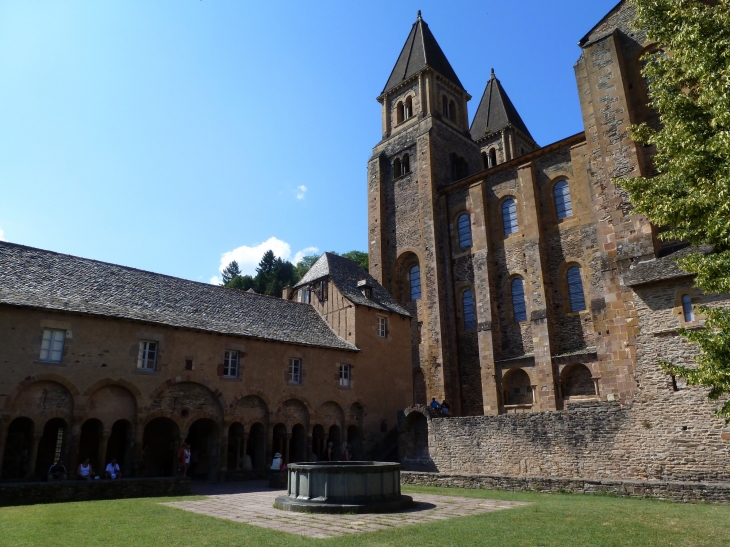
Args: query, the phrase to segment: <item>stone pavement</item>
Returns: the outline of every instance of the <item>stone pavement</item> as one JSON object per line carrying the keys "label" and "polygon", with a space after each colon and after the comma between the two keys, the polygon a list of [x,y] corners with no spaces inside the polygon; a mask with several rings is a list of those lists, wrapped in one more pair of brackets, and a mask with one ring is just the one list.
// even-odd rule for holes
{"label": "stone pavement", "polygon": [[326,538],[384,530],[395,527],[424,523],[497,511],[527,505],[526,503],[495,500],[419,494],[412,495],[417,506],[402,512],[385,514],[330,515],[280,511],[273,507],[274,499],[285,491],[249,487],[245,493],[217,493],[202,500],[173,502],[166,505],[201,514],[314,538]]}

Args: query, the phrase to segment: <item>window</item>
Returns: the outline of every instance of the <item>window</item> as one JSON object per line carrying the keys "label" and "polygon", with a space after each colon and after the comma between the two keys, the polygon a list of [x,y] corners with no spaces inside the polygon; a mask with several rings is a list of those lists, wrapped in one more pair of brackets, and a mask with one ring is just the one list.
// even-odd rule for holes
{"label": "window", "polygon": [[489,160],[490,164],[489,167],[495,167],[497,164],[497,158],[496,151],[495,149],[491,149],[489,153]]}
{"label": "window", "polygon": [[476,328],[476,320],[473,294],[471,290],[465,290],[462,294],[462,301],[464,321],[464,330],[472,330]]}
{"label": "window", "polygon": [[449,104],[448,100],[446,96],[442,96],[442,110],[444,117],[448,118],[452,117],[451,116],[449,108]]}
{"label": "window", "polygon": [[387,317],[378,317],[377,333],[379,337],[386,338],[388,333],[387,326],[388,321]]}
{"label": "window", "polygon": [[396,178],[400,177],[402,174],[402,168],[401,161],[398,157],[394,160],[393,167],[393,177]]}
{"label": "window", "polygon": [[489,162],[489,158],[486,152],[482,152],[481,155],[483,165],[483,169],[487,169],[490,167]]}
{"label": "window", "polygon": [[351,365],[347,364],[339,364],[339,383],[340,387],[350,387],[351,379]]}
{"label": "window", "polygon": [[514,318],[515,322],[527,321],[526,304],[524,287],[524,283],[521,278],[517,278],[512,281],[511,286],[513,310]]}
{"label": "window", "polygon": [[140,341],[137,368],[143,370],[155,370],[156,366],[156,359],[158,352],[158,342],[154,341]]}
{"label": "window", "polygon": [[402,102],[398,102],[396,106],[396,123],[399,124],[403,122],[404,120],[404,106]]}
{"label": "window", "polygon": [[458,217],[457,225],[458,229],[459,244],[461,248],[466,248],[472,246],[472,239],[470,223],[470,218],[468,214],[464,213]]}
{"label": "window", "polygon": [[686,294],[682,296],[682,304],[684,319],[685,322],[690,322],[694,321],[695,317],[693,311],[693,309],[690,295]]}
{"label": "window", "polygon": [[403,115],[404,120],[406,120],[413,116],[413,112],[412,101],[412,97],[409,96],[406,100],[404,106],[404,117]]}
{"label": "window", "polygon": [[455,117],[456,113],[456,106],[453,100],[449,102],[448,109],[448,117],[449,119],[453,119]]}
{"label": "window", "polygon": [[302,303],[307,303],[308,305],[311,301],[311,289],[308,287],[303,287],[298,290],[298,301]]}
{"label": "window", "polygon": [[319,287],[320,295],[319,297],[321,301],[325,301],[328,300],[328,280],[324,280],[320,281]]}
{"label": "window", "polygon": [[402,165],[402,174],[404,175],[410,173],[411,170],[410,165],[410,161],[409,156],[410,155],[406,154],[403,156]]}
{"label": "window", "polygon": [[50,362],[60,363],[62,360],[63,349],[64,345],[66,332],[63,330],[59,330],[45,329],[43,335],[40,354],[40,360]]}
{"label": "window", "polygon": [[568,268],[567,275],[568,289],[570,304],[570,311],[575,312],[584,311],[586,308],[585,299],[580,269],[575,266]]}
{"label": "window", "polygon": [[302,363],[301,359],[297,358],[293,358],[289,360],[289,383],[294,384],[300,384],[301,382]]}
{"label": "window", "polygon": [[557,216],[558,220],[573,216],[572,204],[568,182],[564,180],[555,184],[553,191]]}
{"label": "window", "polygon": [[502,207],[503,223],[505,236],[518,232],[519,227],[518,226],[516,200],[509,198],[503,202]]}
{"label": "window", "polygon": [[420,267],[417,265],[415,265],[410,268],[409,273],[410,297],[411,300],[417,300],[421,298],[421,290]]}
{"label": "window", "polygon": [[232,378],[238,378],[239,362],[239,351],[226,350],[224,353],[224,368],[223,372],[225,377]]}

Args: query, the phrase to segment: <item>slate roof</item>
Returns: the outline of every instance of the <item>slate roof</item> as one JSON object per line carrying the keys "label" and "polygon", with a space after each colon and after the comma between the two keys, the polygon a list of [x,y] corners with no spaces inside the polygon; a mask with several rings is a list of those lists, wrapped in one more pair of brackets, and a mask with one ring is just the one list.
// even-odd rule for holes
{"label": "slate roof", "polygon": [[315,309],[310,305],[187,280],[117,265],[4,242],[0,242],[0,304],[33,307],[142,321],[170,326],[311,346],[317,346],[356,351],[356,347],[337,336]]}
{"label": "slate roof", "polygon": [[490,80],[486,87],[472,123],[470,131],[472,137],[476,142],[487,134],[507,128],[510,124],[534,141],[528,129],[492,69]]}
{"label": "slate roof", "polygon": [[419,72],[427,66],[441,74],[462,89],[464,88],[426,23],[422,20],[420,10],[417,20],[413,25],[405,44],[400,54],[393,70],[382,92],[384,94]]}
{"label": "slate roof", "polygon": [[686,247],[676,252],[661,258],[657,258],[646,261],[643,261],[631,266],[628,271],[624,276],[624,284],[627,286],[635,286],[683,277],[691,276],[692,274],[681,269],[676,262],[677,259],[691,254],[698,253],[708,254],[712,250],[711,246],[704,245],[699,247]]}
{"label": "slate roof", "polygon": [[[341,256],[325,252],[297,284],[295,288],[304,286],[326,277],[336,286],[343,296],[353,303],[410,317],[409,312],[399,305],[386,289],[381,285],[365,270],[355,262]],[[366,298],[358,286],[358,281],[366,280],[372,289],[372,298]]]}

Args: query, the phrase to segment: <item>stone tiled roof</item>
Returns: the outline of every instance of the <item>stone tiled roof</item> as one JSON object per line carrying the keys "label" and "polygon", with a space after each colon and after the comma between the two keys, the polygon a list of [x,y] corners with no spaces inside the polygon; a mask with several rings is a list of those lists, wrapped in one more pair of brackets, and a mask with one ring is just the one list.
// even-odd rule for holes
{"label": "stone tiled roof", "polygon": [[676,262],[677,259],[695,253],[702,253],[706,254],[712,251],[712,246],[701,246],[699,247],[687,247],[664,257],[640,262],[631,266],[624,276],[624,284],[627,286],[632,286],[690,276],[691,274],[681,269]]}
{"label": "stone tiled roof", "polygon": [[472,123],[470,131],[472,138],[476,141],[488,134],[505,128],[512,125],[531,139],[533,139],[525,124],[499,81],[492,70],[491,77],[487,85]]}
{"label": "stone tiled roof", "polygon": [[413,25],[408,37],[394,68],[384,88],[382,93],[386,93],[404,81],[410,78],[422,70],[427,66],[433,69],[461,88],[463,87],[456,74],[426,23],[422,19],[419,11],[417,20]]}
{"label": "stone tiled roof", "polygon": [[[401,306],[395,300],[386,289],[379,284],[368,272],[352,260],[330,253],[324,253],[297,284],[296,287],[307,285],[328,276],[344,297],[355,304],[362,305],[410,317],[409,313]],[[358,286],[358,282],[365,280],[372,289],[372,298],[366,298]]]}
{"label": "stone tiled roof", "polygon": [[102,262],[4,242],[0,242],[0,304],[33,307],[142,321],[170,326],[311,346],[317,346],[348,350],[358,350],[355,346],[338,337],[312,306],[290,301],[178,278]]}

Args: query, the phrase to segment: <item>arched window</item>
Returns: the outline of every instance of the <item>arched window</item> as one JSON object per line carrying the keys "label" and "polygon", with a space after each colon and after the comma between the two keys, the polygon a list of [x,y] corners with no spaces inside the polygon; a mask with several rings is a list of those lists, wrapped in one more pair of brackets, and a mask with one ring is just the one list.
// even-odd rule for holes
{"label": "arched window", "polygon": [[410,294],[411,300],[417,300],[421,298],[421,284],[420,269],[419,265],[415,265],[410,268],[409,272],[409,276]]}
{"label": "arched window", "polygon": [[682,304],[684,319],[685,322],[690,322],[694,321],[695,317],[693,311],[693,309],[690,295],[686,294],[682,296]]}
{"label": "arched window", "polygon": [[503,202],[502,207],[503,223],[505,236],[518,232],[519,227],[518,226],[517,211],[516,202],[512,197]]}
{"label": "arched window", "polygon": [[458,229],[458,233],[460,248],[466,248],[472,246],[472,239],[470,223],[470,218],[468,214],[464,213],[458,217],[457,223]]}
{"label": "arched window", "polygon": [[487,169],[491,166],[489,164],[489,159],[487,154],[486,152],[482,152],[481,155],[483,165],[483,169]]}
{"label": "arched window", "polygon": [[573,216],[572,204],[568,182],[563,180],[555,184],[553,191],[557,216],[558,220]]}
{"label": "arched window", "polygon": [[393,177],[396,178],[401,176],[402,174],[402,168],[401,161],[398,157],[394,160],[393,167]]}
{"label": "arched window", "polygon": [[412,97],[409,96],[406,100],[405,102],[404,109],[404,120],[406,120],[410,118],[413,114],[412,101]]}
{"label": "arched window", "polygon": [[573,312],[585,311],[586,307],[585,299],[582,280],[580,270],[578,267],[574,266],[568,269],[567,273],[568,289],[570,304],[570,310]]}
{"label": "arched window", "polygon": [[496,151],[495,149],[491,149],[489,153],[489,167],[495,167],[497,164],[497,158]]}
{"label": "arched window", "polygon": [[410,173],[411,169],[410,167],[410,163],[409,154],[405,154],[403,157],[402,166],[402,174],[405,174]]}
{"label": "arched window", "polygon": [[449,119],[454,119],[456,115],[456,106],[453,100],[449,102],[449,106],[448,110],[449,114],[448,115]]}
{"label": "arched window", "polygon": [[465,290],[462,294],[462,299],[464,322],[464,330],[474,330],[476,327],[476,319],[473,294],[471,290]]}
{"label": "arched window", "polygon": [[449,107],[448,100],[446,96],[442,96],[442,112],[444,117],[448,118],[450,117],[449,112]]}
{"label": "arched window", "polygon": [[396,106],[396,123],[399,124],[403,122],[404,120],[404,103],[399,101]]}
{"label": "arched window", "polygon": [[526,304],[524,286],[524,281],[520,278],[515,278],[511,284],[512,301],[514,318],[515,322],[527,321]]}

